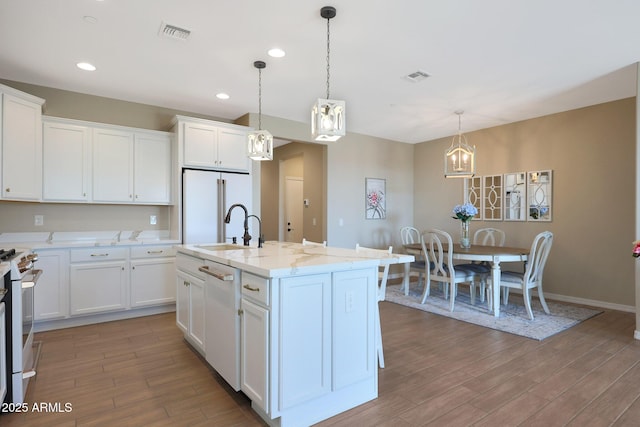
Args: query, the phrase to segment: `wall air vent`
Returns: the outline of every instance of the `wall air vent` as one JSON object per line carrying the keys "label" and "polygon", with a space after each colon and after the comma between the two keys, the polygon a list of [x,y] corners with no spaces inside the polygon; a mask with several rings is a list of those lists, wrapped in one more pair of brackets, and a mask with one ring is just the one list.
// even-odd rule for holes
{"label": "wall air vent", "polygon": [[430,74],[420,70],[418,70],[404,77],[408,80],[415,83],[419,82],[431,76],[430,75]]}
{"label": "wall air vent", "polygon": [[191,31],[186,29],[182,28],[162,22],[160,28],[159,32],[159,36],[180,40],[187,40],[190,35]]}

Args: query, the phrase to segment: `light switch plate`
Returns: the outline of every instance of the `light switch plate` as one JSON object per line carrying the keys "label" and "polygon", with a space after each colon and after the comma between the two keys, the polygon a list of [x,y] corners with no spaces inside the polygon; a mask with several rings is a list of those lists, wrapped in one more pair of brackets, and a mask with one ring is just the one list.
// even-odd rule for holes
{"label": "light switch plate", "polygon": [[44,222],[44,216],[42,215],[34,215],[34,225],[37,226],[43,226]]}
{"label": "light switch plate", "polygon": [[157,223],[157,216],[155,215],[150,215],[150,225],[156,225]]}

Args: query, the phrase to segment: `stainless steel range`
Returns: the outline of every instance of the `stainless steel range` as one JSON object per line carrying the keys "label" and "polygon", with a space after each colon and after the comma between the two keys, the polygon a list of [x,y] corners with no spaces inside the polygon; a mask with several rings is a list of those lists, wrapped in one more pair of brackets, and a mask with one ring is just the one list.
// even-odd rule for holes
{"label": "stainless steel range", "polygon": [[37,255],[26,249],[0,249],[0,260],[10,264],[10,284],[5,295],[6,327],[7,376],[8,382],[8,388],[5,403],[23,403],[27,388],[29,379],[35,375],[35,361],[33,349],[33,331],[34,287],[43,270],[34,269],[34,264],[37,259]]}

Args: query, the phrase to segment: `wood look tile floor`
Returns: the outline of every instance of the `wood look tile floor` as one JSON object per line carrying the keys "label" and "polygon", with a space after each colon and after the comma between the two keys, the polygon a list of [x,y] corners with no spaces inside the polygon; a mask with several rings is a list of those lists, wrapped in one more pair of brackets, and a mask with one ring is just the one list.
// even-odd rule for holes
{"label": "wood look tile floor", "polygon": [[[379,372],[379,398],[318,424],[323,427],[370,426],[640,426],[640,341],[634,340],[635,314],[609,310],[566,331],[540,342],[384,302],[381,306],[386,367]],[[243,394],[234,392],[185,342],[176,326],[174,312],[155,316],[40,333],[35,338],[43,343],[37,378],[28,388],[29,413],[0,414],[0,426],[261,426],[265,425],[250,408],[250,403]],[[33,403],[71,403],[71,412],[33,412]]]}

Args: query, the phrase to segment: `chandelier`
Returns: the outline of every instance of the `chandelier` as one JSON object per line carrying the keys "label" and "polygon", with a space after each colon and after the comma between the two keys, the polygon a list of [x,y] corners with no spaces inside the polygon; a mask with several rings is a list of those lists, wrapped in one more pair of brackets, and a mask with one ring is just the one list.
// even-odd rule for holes
{"label": "chandelier", "polygon": [[326,58],[327,62],[326,99],[318,99],[312,108],[311,117],[311,125],[312,137],[317,141],[327,141],[334,142],[346,134],[345,121],[345,110],[346,106],[345,101],[330,99],[330,19],[336,17],[336,9],[330,6],[326,6],[321,9],[320,13],[321,17],[327,19],[327,54]]}
{"label": "chandelier", "polygon": [[451,146],[446,150],[444,160],[444,174],[446,178],[454,177],[465,178],[472,177],[475,173],[475,146],[469,146],[466,139],[461,130],[461,117],[464,111],[456,111],[459,123],[458,130],[458,134],[452,139]]}
{"label": "chandelier", "polygon": [[253,160],[261,161],[264,160],[273,160],[273,137],[267,130],[262,130],[261,121],[261,71],[266,67],[266,63],[262,61],[255,61],[253,65],[258,69],[258,96],[259,100],[258,119],[258,131],[253,131],[248,133],[247,146],[247,150],[248,156]]}

